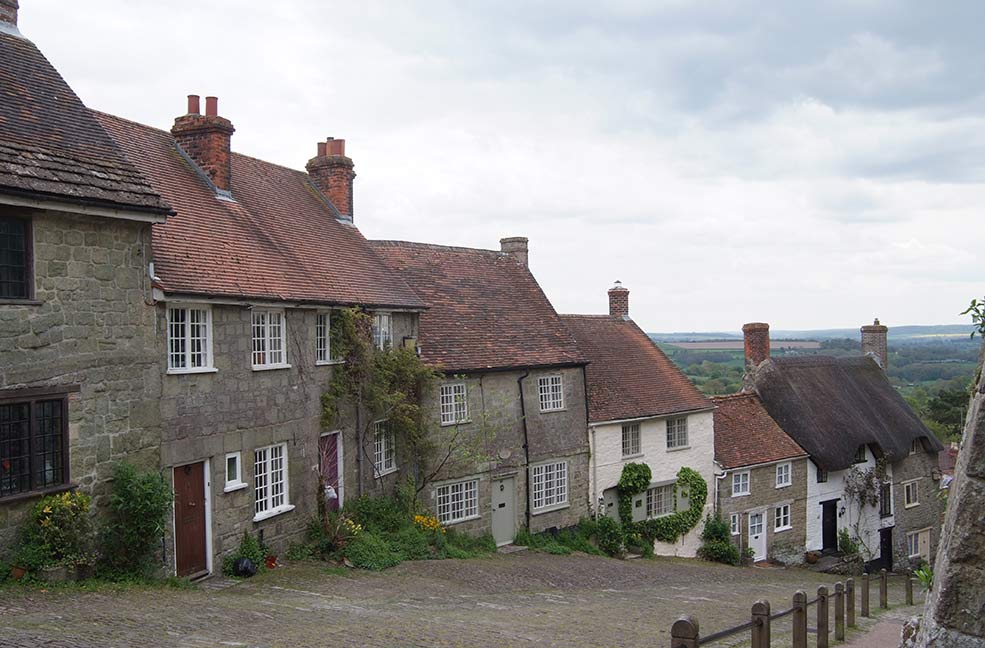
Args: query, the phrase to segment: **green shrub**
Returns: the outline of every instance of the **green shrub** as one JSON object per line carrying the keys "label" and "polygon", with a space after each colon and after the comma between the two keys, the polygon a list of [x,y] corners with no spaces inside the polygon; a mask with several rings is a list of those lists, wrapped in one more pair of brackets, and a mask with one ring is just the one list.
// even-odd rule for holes
{"label": "green shrub", "polygon": [[431,550],[428,539],[424,532],[415,526],[407,526],[386,538],[392,550],[401,556],[403,560],[423,560],[431,557]]}
{"label": "green shrub", "polygon": [[0,584],[2,584],[9,580],[11,576],[11,565],[3,561],[0,561]]}
{"label": "green shrub", "polygon": [[707,516],[700,538],[704,541],[709,542],[717,541],[720,542],[731,542],[731,531],[729,523],[724,520],[720,515],[716,514]]}
{"label": "green shrub", "polygon": [[54,564],[54,560],[48,547],[38,542],[36,538],[25,537],[20,543],[13,555],[12,560],[13,565],[32,572],[47,566]]}
{"label": "green shrub", "polygon": [[645,491],[649,485],[652,478],[652,472],[648,464],[631,462],[624,465],[617,486],[619,497],[619,512],[620,520],[625,524],[632,524],[632,501],[635,496]]}
{"label": "green shrub", "polygon": [[139,473],[133,465],[121,462],[114,467],[112,490],[109,500],[109,519],[104,529],[101,541],[101,574],[113,578],[139,577],[147,574],[152,567],[154,555],[164,531],[165,521],[172,502],[171,488],[157,472]]}
{"label": "green shrub", "polygon": [[728,541],[724,542],[716,540],[705,541],[698,550],[698,556],[706,560],[737,566],[740,564],[741,560],[740,554],[735,545]]}
{"label": "green shrub", "polygon": [[367,531],[377,534],[394,533],[412,523],[412,517],[405,507],[392,498],[363,496],[347,503],[343,511],[351,516],[354,522],[360,525]]}
{"label": "green shrub", "polygon": [[447,529],[445,534],[447,544],[469,552],[477,556],[482,554],[495,553],[497,549],[495,541],[491,534],[486,534],[479,536],[474,536],[458,532],[453,529]]}
{"label": "green shrub", "polygon": [[598,526],[594,521],[583,519],[577,527],[560,531],[558,538],[558,543],[572,550],[592,555],[603,555],[603,552],[590,541],[596,534]]}
{"label": "green shrub", "polygon": [[292,543],[285,553],[285,559],[293,561],[301,561],[310,559],[314,557],[314,550],[311,545],[300,543]]}
{"label": "green shrub", "polygon": [[78,492],[67,492],[44,497],[32,508],[25,535],[37,543],[46,546],[52,562],[69,566],[90,565],[94,562],[94,546],[93,528],[90,513],[91,498],[86,494]]}
{"label": "green shrub", "polygon": [[859,554],[859,544],[851,536],[848,530],[843,528],[839,531],[838,538],[838,546],[840,552],[847,556],[853,556]]}
{"label": "green shrub", "polygon": [[534,536],[525,529],[521,529],[516,533],[513,544],[519,546],[523,546],[532,547],[535,541]]}
{"label": "green shrub", "polygon": [[623,547],[624,537],[621,525],[614,519],[604,515],[597,520],[597,537],[599,549],[607,555],[614,556],[621,554]]}
{"label": "green shrub", "polygon": [[262,572],[266,566],[266,557],[269,553],[268,549],[259,539],[245,530],[239,547],[236,551],[223,557],[222,573],[228,576],[234,576],[234,566],[236,561],[242,558],[247,558],[255,565],[258,573]]}
{"label": "green shrub", "polygon": [[345,554],[355,567],[376,571],[381,571],[401,563],[401,555],[393,550],[387,542],[371,532],[365,531],[354,538],[345,546]]}

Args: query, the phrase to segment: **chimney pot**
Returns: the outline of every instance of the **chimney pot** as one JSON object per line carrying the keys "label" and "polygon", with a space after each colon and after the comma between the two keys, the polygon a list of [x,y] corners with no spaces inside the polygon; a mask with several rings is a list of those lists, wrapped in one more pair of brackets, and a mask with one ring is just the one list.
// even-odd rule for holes
{"label": "chimney pot", "polygon": [[229,191],[231,186],[231,136],[235,130],[229,120],[217,115],[217,97],[206,97],[206,115],[199,114],[200,102],[198,95],[188,95],[188,113],[175,119],[171,132],[177,143],[220,190]]}
{"label": "chimney pot", "polygon": [[501,246],[501,252],[512,255],[517,261],[525,267],[528,267],[528,239],[525,237],[508,237],[500,240]]}
{"label": "chimney pot", "polygon": [[871,355],[877,362],[881,368],[885,371],[888,365],[888,327],[881,325],[879,319],[875,317],[873,325],[866,325],[861,327],[861,339],[862,353],[865,355]]}
{"label": "chimney pot", "polygon": [[213,96],[207,96],[206,99],[206,116],[218,116],[218,98]]}
{"label": "chimney pot", "polygon": [[608,290],[609,306],[609,315],[613,317],[629,318],[629,290],[622,286],[621,281],[616,280],[614,286]]}
{"label": "chimney pot", "polygon": [[199,95],[188,95],[187,114],[196,115],[200,114],[200,99]]}
{"label": "chimney pot", "polygon": [[317,156],[308,161],[306,168],[312,182],[332,203],[341,214],[351,220],[353,216],[353,181],[356,176],[351,159],[345,156],[345,140],[327,137],[325,141],[317,143]]}
{"label": "chimney pot", "polygon": [[0,23],[5,23],[10,24],[16,27],[18,23],[18,12],[19,6],[17,0],[0,0]]}
{"label": "chimney pot", "polygon": [[744,340],[744,349],[747,368],[756,368],[764,361],[770,358],[770,348],[769,327],[768,323],[755,322],[743,325],[742,329]]}

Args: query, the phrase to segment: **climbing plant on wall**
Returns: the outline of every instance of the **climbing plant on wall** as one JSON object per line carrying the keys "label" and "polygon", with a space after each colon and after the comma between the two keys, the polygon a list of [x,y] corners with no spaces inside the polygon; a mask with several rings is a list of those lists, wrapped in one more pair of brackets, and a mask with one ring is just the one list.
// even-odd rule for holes
{"label": "climbing plant on wall", "polygon": [[[696,526],[702,518],[704,508],[707,501],[707,484],[700,474],[688,467],[683,467],[679,470],[674,488],[674,513],[656,518],[636,522],[632,521],[632,507],[634,498],[645,491],[649,485],[652,475],[649,465],[639,463],[629,463],[624,466],[617,488],[619,495],[619,514],[626,535],[637,534],[648,541],[674,542]],[[682,510],[676,510],[678,501],[682,498],[688,500],[688,507]]]}

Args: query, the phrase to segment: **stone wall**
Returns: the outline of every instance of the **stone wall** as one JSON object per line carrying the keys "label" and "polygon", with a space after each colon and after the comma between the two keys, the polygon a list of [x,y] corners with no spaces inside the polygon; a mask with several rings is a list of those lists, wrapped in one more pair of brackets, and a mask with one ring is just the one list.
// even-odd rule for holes
{"label": "stone wall", "polygon": [[[807,526],[807,499],[808,459],[802,458],[791,461],[791,486],[776,488],[776,463],[750,468],[750,495],[732,497],[731,489],[733,473],[743,471],[739,469],[726,472],[718,487],[719,513],[728,524],[731,514],[739,514],[739,534],[731,536],[733,541],[742,551],[749,546],[748,525],[748,515],[752,512],[764,512],[764,522],[767,535],[767,553],[768,559],[784,563],[799,563],[804,561]],[[785,504],[790,504],[791,530],[775,531],[775,508]]]}
{"label": "stone wall", "polygon": [[[944,503],[940,497],[940,481],[933,476],[939,475],[937,454],[920,451],[895,462],[892,467],[893,498],[895,525],[893,532],[894,556],[894,571],[917,568],[921,559],[911,559],[908,554],[907,543],[907,533],[930,528],[930,551],[931,561],[936,554],[944,510]],[[904,504],[904,481],[917,480],[919,505],[907,508]]]}
{"label": "stone wall", "polygon": [[[39,211],[10,211],[2,206],[3,212],[32,218],[36,300],[29,304],[0,303],[0,394],[16,396],[18,389],[49,387],[79,390],[68,396],[70,481],[94,496],[97,509],[105,503],[112,466],[124,459],[145,469],[159,468],[161,357],[155,351],[155,310],[145,302],[151,297],[146,265],[150,259],[150,224],[137,222]],[[10,552],[25,513],[38,498],[29,496],[10,503],[0,499],[0,557]]]}
{"label": "stone wall", "polygon": [[985,645],[985,509],[985,383],[982,379],[980,363],[978,383],[972,399],[953,481],[951,485],[944,526],[934,568],[935,577],[933,589],[927,601],[917,645],[938,648],[970,648]]}

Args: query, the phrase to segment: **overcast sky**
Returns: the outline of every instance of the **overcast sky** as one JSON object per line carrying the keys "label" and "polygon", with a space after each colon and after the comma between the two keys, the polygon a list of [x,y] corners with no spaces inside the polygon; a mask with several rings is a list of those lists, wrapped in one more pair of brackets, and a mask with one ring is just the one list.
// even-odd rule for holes
{"label": "overcast sky", "polygon": [[310,0],[104,0],[21,0],[20,25],[89,106],[165,129],[185,110],[185,94],[217,95],[221,114],[236,126],[233,150],[301,169],[325,136],[343,137],[356,166],[355,221],[366,236],[495,248],[503,236],[528,236],[532,269],[559,312],[605,312],[607,290],[617,278],[631,290],[631,315],[649,331],[736,330],[746,321],[765,321],[783,329],[858,326],[877,316],[890,325],[964,322],[957,314],[983,289],[980,265],[985,198],[985,2],[693,2],[689,1],[437,2],[389,3]]}

